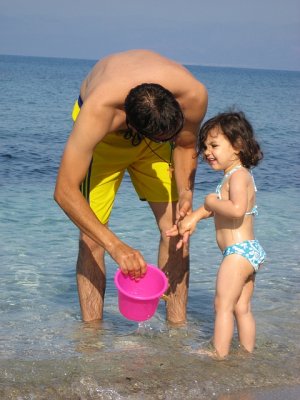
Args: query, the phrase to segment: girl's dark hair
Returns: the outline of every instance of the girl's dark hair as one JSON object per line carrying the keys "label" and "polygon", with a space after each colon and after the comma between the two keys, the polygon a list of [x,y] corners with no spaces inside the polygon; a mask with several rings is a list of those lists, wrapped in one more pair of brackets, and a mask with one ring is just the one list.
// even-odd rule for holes
{"label": "girl's dark hair", "polygon": [[252,126],[246,118],[244,113],[239,111],[240,112],[230,112],[220,113],[205,122],[201,127],[198,138],[198,155],[203,153],[206,149],[205,142],[210,131],[215,128],[219,128],[223,134],[227,137],[232,146],[240,151],[239,155],[242,165],[247,168],[253,167],[257,165],[263,157],[263,154],[258,143],[255,138]]}
{"label": "girl's dark hair", "polygon": [[158,84],[152,83],[143,83],[130,90],[125,100],[125,110],[127,119],[130,125],[142,135],[144,133],[147,137],[154,137],[158,139],[174,135],[182,129],[184,120],[183,114],[179,104],[171,92]]}

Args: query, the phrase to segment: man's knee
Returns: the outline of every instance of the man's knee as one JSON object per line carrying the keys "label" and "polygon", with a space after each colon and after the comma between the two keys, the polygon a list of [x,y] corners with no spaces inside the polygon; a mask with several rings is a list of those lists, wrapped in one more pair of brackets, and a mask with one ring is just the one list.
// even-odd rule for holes
{"label": "man's knee", "polygon": [[91,271],[100,269],[104,275],[105,273],[104,256],[105,252],[103,248],[85,234],[81,234],[79,241],[79,249],[77,262],[76,269],[78,274],[87,275],[87,269]]}
{"label": "man's knee", "polygon": [[174,202],[172,203],[163,202],[159,203],[149,203],[158,225],[158,227],[161,232],[165,232],[168,229],[174,224],[176,212],[176,203]]}
{"label": "man's knee", "polygon": [[87,251],[91,253],[95,253],[96,252],[100,254],[100,253],[104,253],[104,249],[97,243],[84,233],[82,233],[80,234],[79,245],[79,251],[81,252],[85,252]]}

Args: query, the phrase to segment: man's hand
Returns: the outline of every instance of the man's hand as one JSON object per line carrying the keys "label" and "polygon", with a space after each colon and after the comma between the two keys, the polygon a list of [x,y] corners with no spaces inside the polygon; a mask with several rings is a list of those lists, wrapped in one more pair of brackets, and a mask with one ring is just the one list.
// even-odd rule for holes
{"label": "man's hand", "polygon": [[179,227],[180,222],[188,215],[192,212],[192,200],[193,194],[190,189],[184,189],[180,194],[179,199],[177,204],[176,215],[175,225],[173,227],[169,232],[169,236],[176,236],[176,232],[180,235],[179,240],[175,249],[179,249],[184,246],[186,250],[188,250],[188,246],[190,234],[190,231],[188,230],[181,234]]}
{"label": "man's hand", "polygon": [[184,189],[180,194],[179,199],[177,204],[176,215],[176,220],[177,222],[182,219],[187,215],[192,212],[192,202],[193,194],[191,190],[189,189]]}
{"label": "man's hand", "polygon": [[109,253],[111,256],[119,266],[121,270],[125,275],[129,275],[133,279],[138,280],[144,276],[146,272],[147,266],[146,262],[143,257],[139,251],[127,245],[123,242],[119,241]]}

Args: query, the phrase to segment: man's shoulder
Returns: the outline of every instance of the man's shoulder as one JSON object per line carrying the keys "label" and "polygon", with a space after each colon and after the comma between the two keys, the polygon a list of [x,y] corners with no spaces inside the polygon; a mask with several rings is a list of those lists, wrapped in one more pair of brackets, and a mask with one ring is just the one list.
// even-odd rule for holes
{"label": "man's shoulder", "polygon": [[182,95],[182,102],[183,107],[188,111],[186,116],[189,120],[189,116],[193,120],[202,119],[206,112],[208,104],[208,92],[205,86],[201,82],[196,82],[198,83],[190,87],[190,90],[187,90],[183,96]]}

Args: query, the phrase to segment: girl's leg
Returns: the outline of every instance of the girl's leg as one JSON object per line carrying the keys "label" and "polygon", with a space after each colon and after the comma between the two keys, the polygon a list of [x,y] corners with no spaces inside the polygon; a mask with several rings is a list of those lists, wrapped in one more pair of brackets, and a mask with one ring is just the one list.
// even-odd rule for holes
{"label": "girl's leg", "polygon": [[255,321],[251,309],[251,298],[253,294],[254,288],[255,275],[253,273],[246,282],[244,286],[240,297],[235,307],[234,311],[237,323],[239,338],[241,344],[247,351],[252,352],[255,346],[256,328]]}
{"label": "girl's leg", "polygon": [[241,295],[245,283],[253,272],[253,269],[249,262],[243,257],[239,255],[234,254],[225,257],[219,269],[216,284],[215,307],[215,325],[213,343],[219,357],[223,358],[228,355],[234,330],[234,311],[237,303]]}

